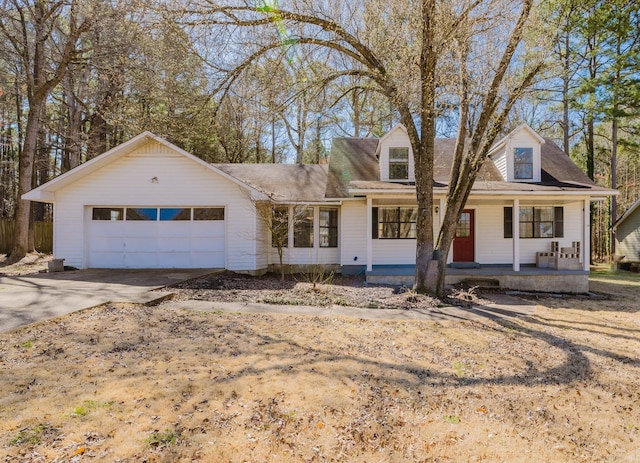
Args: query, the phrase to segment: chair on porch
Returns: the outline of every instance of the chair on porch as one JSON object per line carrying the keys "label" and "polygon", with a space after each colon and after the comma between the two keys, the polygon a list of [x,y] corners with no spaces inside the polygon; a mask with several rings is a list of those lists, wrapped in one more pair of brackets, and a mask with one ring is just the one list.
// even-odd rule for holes
{"label": "chair on porch", "polygon": [[572,247],[559,247],[559,241],[551,241],[551,252],[536,252],[536,266],[539,268],[547,268],[559,270],[581,270],[582,268],[580,261],[581,249],[581,243],[577,241],[572,242]]}

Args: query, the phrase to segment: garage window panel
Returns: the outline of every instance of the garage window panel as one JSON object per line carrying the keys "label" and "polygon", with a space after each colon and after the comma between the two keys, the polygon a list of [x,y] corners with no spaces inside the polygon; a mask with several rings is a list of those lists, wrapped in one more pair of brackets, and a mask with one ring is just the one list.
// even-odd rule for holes
{"label": "garage window panel", "polygon": [[198,221],[224,220],[224,208],[220,207],[215,208],[194,208],[193,220]]}
{"label": "garage window panel", "polygon": [[124,208],[104,208],[96,207],[92,209],[92,220],[107,221],[118,221],[123,220],[124,216]]}
{"label": "garage window panel", "polygon": [[191,208],[160,208],[160,221],[191,221]]}
{"label": "garage window panel", "polygon": [[126,208],[126,221],[156,221],[158,217],[158,208]]}

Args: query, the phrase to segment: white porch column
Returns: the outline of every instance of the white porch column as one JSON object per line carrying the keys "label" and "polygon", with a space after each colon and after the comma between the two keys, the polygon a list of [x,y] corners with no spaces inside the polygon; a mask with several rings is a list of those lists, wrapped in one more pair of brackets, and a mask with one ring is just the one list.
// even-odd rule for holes
{"label": "white porch column", "polygon": [[[438,227],[439,229],[442,225],[443,218],[444,216],[445,202],[445,198],[441,197],[442,198],[439,198],[438,216],[439,224],[438,222]],[[437,231],[436,234],[437,236]]]}
{"label": "white porch column", "polygon": [[367,250],[366,255],[367,261],[366,268],[367,272],[372,270],[372,256],[373,252],[372,231],[372,198],[367,195],[367,228],[366,226],[367,234],[366,240],[367,246]]}
{"label": "white porch column", "polygon": [[512,223],[513,229],[512,233],[513,237],[513,271],[518,272],[520,271],[520,250],[519,223],[519,199],[514,199],[513,202]]}
{"label": "white porch column", "polygon": [[583,268],[586,272],[590,270],[590,235],[591,231],[590,224],[590,199],[588,198],[584,200],[583,211],[583,237],[582,250]]}

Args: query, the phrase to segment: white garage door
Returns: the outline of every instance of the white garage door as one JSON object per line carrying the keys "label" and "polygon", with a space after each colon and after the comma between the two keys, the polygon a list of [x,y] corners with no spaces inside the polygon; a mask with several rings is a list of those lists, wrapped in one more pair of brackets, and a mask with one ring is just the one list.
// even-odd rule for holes
{"label": "white garage door", "polygon": [[93,268],[225,268],[225,231],[224,208],[220,207],[92,207],[88,219],[88,267]]}

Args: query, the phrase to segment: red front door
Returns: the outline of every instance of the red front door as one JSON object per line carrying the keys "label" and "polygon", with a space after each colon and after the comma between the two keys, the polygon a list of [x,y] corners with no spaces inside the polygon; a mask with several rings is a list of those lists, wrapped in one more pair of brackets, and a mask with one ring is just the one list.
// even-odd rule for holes
{"label": "red front door", "polygon": [[464,210],[461,214],[460,218],[456,227],[456,235],[453,244],[453,262],[475,262],[474,241],[474,210]]}

